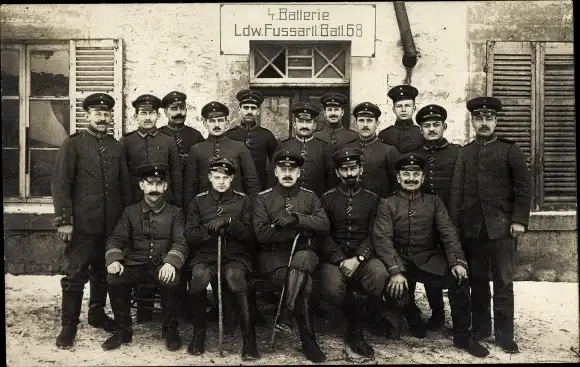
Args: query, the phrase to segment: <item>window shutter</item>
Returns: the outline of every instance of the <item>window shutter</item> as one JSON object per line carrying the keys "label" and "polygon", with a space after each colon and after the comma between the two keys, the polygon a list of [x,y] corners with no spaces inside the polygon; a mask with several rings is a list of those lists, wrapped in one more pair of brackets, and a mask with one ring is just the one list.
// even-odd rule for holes
{"label": "window shutter", "polygon": [[540,74],[540,97],[539,101],[540,117],[540,138],[539,151],[541,172],[540,183],[543,192],[542,209],[553,209],[576,208],[576,171],[575,154],[576,150],[575,117],[574,60],[573,43],[540,43],[540,56],[543,62],[539,62]]}
{"label": "window shutter", "polygon": [[122,134],[122,92],[123,80],[122,73],[123,69],[122,56],[122,39],[104,39],[102,40],[70,40],[70,85],[71,103],[70,107],[71,121],[71,134],[79,130],[86,129],[88,125],[82,105],[83,100],[90,94],[99,92],[108,93],[115,99],[115,106],[113,110],[112,126],[107,131],[119,140]]}

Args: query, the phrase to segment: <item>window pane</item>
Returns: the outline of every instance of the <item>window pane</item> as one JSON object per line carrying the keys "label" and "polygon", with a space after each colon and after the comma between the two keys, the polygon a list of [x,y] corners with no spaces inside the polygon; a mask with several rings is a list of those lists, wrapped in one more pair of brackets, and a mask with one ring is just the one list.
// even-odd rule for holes
{"label": "window pane", "polygon": [[1,69],[0,88],[2,96],[19,96],[19,62],[20,62],[18,50],[1,50],[0,59]]}
{"label": "window pane", "polygon": [[310,56],[312,52],[312,48],[310,47],[288,47],[288,55],[291,56]]}
{"label": "window pane", "polygon": [[3,192],[3,197],[15,197],[19,196],[19,158],[20,156],[18,148],[13,148],[9,149],[3,148],[2,151],[2,170]]}
{"label": "window pane", "polygon": [[58,149],[48,149],[50,150],[42,149],[43,150],[30,149],[30,192],[31,196],[51,196],[51,180],[52,172]]}
{"label": "window pane", "polygon": [[289,70],[288,73],[288,77],[291,78],[311,78],[312,76],[312,71],[310,70]]}
{"label": "window pane", "polygon": [[48,148],[46,147],[58,148],[70,133],[69,101],[36,101],[32,100],[30,103],[30,118],[29,143],[31,148]]}
{"label": "window pane", "polygon": [[[284,47],[274,44],[263,44],[256,47],[260,52],[270,60]],[[284,52],[281,53],[284,54]]]}
{"label": "window pane", "polygon": [[3,99],[1,103],[1,108],[2,140],[2,147],[19,147],[19,100],[7,100]]}
{"label": "window pane", "polygon": [[312,59],[310,58],[289,58],[288,61],[288,67],[312,67]]}
{"label": "window pane", "polygon": [[257,75],[267,63],[262,56],[256,52],[255,54],[254,52],[254,76],[258,76]]}
{"label": "window pane", "polygon": [[272,64],[276,66],[279,70],[279,71],[270,65],[259,75],[256,77],[263,78],[282,78],[286,75],[280,73],[280,72],[284,73],[286,72],[286,68],[285,53],[283,52],[274,60]]}
{"label": "window pane", "polygon": [[[317,78],[344,78],[336,72],[336,70],[329,65]],[[316,53],[315,56],[315,74],[319,72],[323,68],[327,65],[327,62],[320,54]],[[344,73],[345,69],[345,56],[343,52],[338,58],[331,63],[336,66],[340,71]],[[331,60],[331,58],[328,59]]]}
{"label": "window pane", "polygon": [[51,96],[68,97],[69,93],[69,51],[65,50],[59,50],[55,51],[31,51],[30,59],[31,73],[31,96]]}

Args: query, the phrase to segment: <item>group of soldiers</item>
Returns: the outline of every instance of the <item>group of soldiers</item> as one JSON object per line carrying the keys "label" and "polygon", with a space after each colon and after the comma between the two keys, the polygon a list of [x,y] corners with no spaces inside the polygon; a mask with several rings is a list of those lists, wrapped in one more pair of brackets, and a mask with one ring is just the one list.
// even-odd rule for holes
{"label": "group of soldiers", "polygon": [[[119,143],[107,133],[115,100],[104,92],[88,96],[83,103],[89,126],[64,140],[54,167],[52,189],[59,238],[66,242],[67,273],[62,279],[62,329],[55,342],[59,348],[71,348],[76,337],[84,286],[90,280],[89,324],[113,333],[101,346],[107,351],[132,341],[131,286],[142,283],[157,283],[163,302],[163,336],[168,350],[178,350],[182,344],[177,324],[184,307],[194,329],[188,352],[197,356],[205,352],[207,287],[222,278],[237,303],[243,340],[241,356],[244,361],[259,358],[254,325],[259,322],[255,293],[248,280],[251,274],[259,274],[282,288],[274,325],[275,332],[291,332],[296,321],[304,356],[313,363],[327,360],[317,341],[313,322],[317,296],[343,310],[347,323],[343,342],[354,353],[373,359],[375,352],[362,333],[371,322],[398,331],[397,316],[404,316],[414,337],[423,338],[428,330],[443,328],[445,321],[443,289],[448,289],[455,346],[481,358],[490,352],[479,342],[492,334],[491,300],[488,273],[492,269],[494,335],[497,343],[505,352],[515,353],[513,276],[516,237],[526,231],[530,210],[531,183],[524,153],[515,143],[495,134],[498,113],[502,108],[501,100],[491,97],[479,97],[466,102],[477,137],[463,148],[444,139],[447,115],[445,108],[431,103],[416,112],[417,88],[400,84],[389,91],[397,121],[377,134],[381,110],[374,103],[362,102],[353,109],[356,131],[342,125],[346,96],[334,92],[321,96],[320,105],[302,101],[292,105],[294,136],[278,142],[272,133],[258,124],[263,95],[251,89],[238,92],[240,125],[226,131],[230,111],[225,104],[213,100],[200,110],[209,137],[186,125],[186,95],[175,90],[161,99],[147,93],[133,101],[138,130],[125,134]],[[429,321],[423,322],[414,297],[416,281],[424,284],[431,311]],[[169,120],[167,126],[156,129],[161,107]],[[115,320],[104,313],[107,291]],[[327,123],[317,128],[315,118],[323,112]]]}

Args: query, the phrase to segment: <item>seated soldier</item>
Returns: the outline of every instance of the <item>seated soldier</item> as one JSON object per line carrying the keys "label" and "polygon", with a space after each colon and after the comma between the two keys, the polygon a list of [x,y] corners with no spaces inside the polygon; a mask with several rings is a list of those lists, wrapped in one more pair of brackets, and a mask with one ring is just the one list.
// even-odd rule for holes
{"label": "seated soldier", "polygon": [[376,194],[363,188],[360,179],[363,172],[361,161],[363,151],[356,148],[346,148],[333,153],[332,158],[336,173],[341,182],[338,187],[330,190],[322,196],[321,201],[331,224],[330,235],[325,238],[322,246],[325,259],[319,270],[322,296],[333,304],[342,308],[348,323],[344,338],[345,344],[354,352],[369,358],[374,358],[374,349],[364,339],[363,328],[371,316],[371,305],[380,303],[387,275],[386,269],[382,262],[374,256],[372,241],[372,230],[379,198]]}
{"label": "seated soldier", "polygon": [[[429,286],[447,288],[453,324],[453,345],[477,357],[485,357],[490,353],[486,348],[474,340],[470,328],[471,324],[470,293],[467,278],[467,264],[457,234],[442,200],[436,195],[421,192],[421,186],[424,179],[425,157],[415,153],[407,153],[396,159],[395,168],[400,187],[394,194],[380,200],[373,230],[373,243],[378,256],[385,265],[390,275],[384,296],[394,303],[402,305],[399,310],[405,313],[412,312],[413,305],[409,291],[407,279]],[[434,236],[439,233],[445,253],[436,245]]]}
{"label": "seated soldier", "polygon": [[166,202],[163,195],[169,186],[165,178],[168,164],[148,164],[138,167],[137,171],[141,178],[139,185],[144,194],[142,200],[126,207],[113,232],[108,238],[105,255],[108,274],[107,278],[110,301],[118,330],[101,345],[104,350],[116,349],[123,343],[131,343],[133,334],[130,307],[130,294],[132,284],[157,282],[161,288],[161,295],[164,307],[163,334],[168,350],[177,350],[182,346],[178,330],[178,318],[180,310],[179,293],[179,271],[183,266],[188,255],[188,247],[183,235],[184,227],[184,216],[180,208]]}
{"label": "seated soldier", "polygon": [[248,290],[247,275],[251,270],[251,247],[253,239],[251,201],[248,196],[232,189],[231,185],[236,171],[236,166],[232,159],[226,156],[210,157],[208,177],[211,184],[211,189],[194,197],[189,207],[185,235],[191,250],[192,256],[189,262],[191,269],[191,279],[189,289],[190,303],[193,307],[193,336],[188,348],[189,354],[200,355],[205,352],[206,322],[206,289],[211,280],[217,276],[218,246],[217,248],[218,235],[222,238],[221,262],[222,270],[227,285],[236,296],[241,318],[240,323],[243,342],[241,357],[245,361],[259,358],[256,342],[256,336]]}
{"label": "seated soldier", "polygon": [[[260,248],[259,264],[261,273],[280,286],[285,286],[283,304],[277,328],[288,331],[295,310],[304,354],[309,361],[318,362],[326,361],[326,357],[319,347],[315,337],[311,309],[312,274],[318,264],[318,258],[315,252],[315,237],[327,235],[330,224],[318,198],[315,193],[296,184],[300,174],[300,167],[304,162],[302,156],[296,152],[283,149],[275,153],[273,160],[275,167],[274,173],[278,181],[275,187],[263,191],[255,199],[253,210],[254,229]],[[295,251],[292,255],[293,242],[299,234]],[[290,267],[288,268],[289,257],[292,256]]]}

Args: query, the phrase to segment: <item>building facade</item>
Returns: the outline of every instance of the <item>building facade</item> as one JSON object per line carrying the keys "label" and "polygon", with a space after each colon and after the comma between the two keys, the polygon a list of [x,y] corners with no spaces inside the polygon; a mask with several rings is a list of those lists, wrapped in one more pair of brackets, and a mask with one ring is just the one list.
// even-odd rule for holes
{"label": "building facade", "polygon": [[[116,137],[136,129],[131,102],[140,94],[151,93],[161,97],[174,89],[186,93],[188,110],[187,124],[207,135],[200,116],[201,106],[214,99],[230,106],[232,125],[239,118],[235,93],[248,86],[263,92],[266,98],[262,108],[261,123],[281,139],[290,135],[289,108],[296,100],[316,100],[325,92],[338,91],[350,97],[344,124],[351,123],[350,109],[362,101],[374,102],[382,111],[379,130],[395,122],[388,90],[395,85],[410,83],[418,89],[417,108],[435,102],[448,110],[447,140],[463,145],[474,139],[465,102],[478,95],[497,95],[506,107],[499,117],[498,133],[518,142],[527,155],[534,182],[534,196],[530,230],[518,243],[519,279],[576,280],[577,258],[574,69],[572,1],[500,1],[496,2],[406,2],[406,10],[419,62],[411,69],[404,68],[401,36],[393,3],[314,3],[306,5],[191,4],[1,5],[0,12],[2,59],[2,115],[5,270],[14,274],[58,272],[63,268],[62,249],[50,224],[53,214],[50,186],[52,163],[64,137],[85,126],[81,102],[86,95],[101,91],[110,93],[117,101],[111,133]],[[166,124],[164,115],[158,126]]]}

